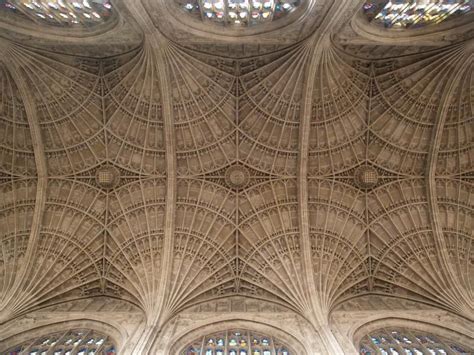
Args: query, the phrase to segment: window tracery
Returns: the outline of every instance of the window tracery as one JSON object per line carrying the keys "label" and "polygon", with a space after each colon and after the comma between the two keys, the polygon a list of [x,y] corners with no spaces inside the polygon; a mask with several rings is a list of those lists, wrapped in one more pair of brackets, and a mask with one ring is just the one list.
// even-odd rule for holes
{"label": "window tracery", "polygon": [[213,334],[196,340],[187,346],[181,353],[183,355],[293,355],[294,353],[290,352],[289,348],[273,337],[253,332],[253,331],[236,329]]}
{"label": "window tracery", "polygon": [[77,329],[63,332],[58,332],[32,339],[14,347],[7,352],[8,355],[86,355],[116,355],[117,351],[115,346],[110,338],[97,332],[85,329]]}
{"label": "window tracery", "polygon": [[384,355],[423,355],[427,354],[431,355],[446,354],[472,354],[474,349],[470,349],[454,342],[425,332],[406,329],[389,329],[383,328],[368,335],[363,338],[360,343],[360,354],[367,355],[373,355],[377,354]]}
{"label": "window tracery", "polygon": [[416,28],[431,24],[439,23],[451,17],[461,15],[469,12],[474,9],[474,0],[398,0],[382,1],[366,1],[362,9],[368,17],[369,21],[380,24],[387,28]]}
{"label": "window tracery", "polygon": [[205,21],[211,21],[223,25],[251,26],[279,19],[291,12],[300,4],[301,0],[180,0],[179,5],[187,12],[192,15]]}
{"label": "window tracery", "polygon": [[70,26],[79,25],[89,26],[100,23],[108,19],[112,13],[112,5],[110,0],[25,0],[0,0],[0,9],[9,11],[23,15],[35,21],[46,23],[50,25],[63,26]]}

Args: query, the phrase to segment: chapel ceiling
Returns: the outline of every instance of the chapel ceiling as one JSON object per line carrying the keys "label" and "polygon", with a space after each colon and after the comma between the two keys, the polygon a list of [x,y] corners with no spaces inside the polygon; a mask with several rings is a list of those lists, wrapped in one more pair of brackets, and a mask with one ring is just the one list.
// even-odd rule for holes
{"label": "chapel ceiling", "polygon": [[[153,323],[191,305],[225,296],[240,295],[269,300],[309,317],[313,313],[327,315],[338,304],[363,294],[387,295],[421,301],[473,319],[474,263],[473,232],[474,174],[474,40],[459,34],[454,26],[449,29],[452,41],[429,42],[426,46],[405,46],[406,55],[398,56],[398,47],[385,41],[340,40],[339,34],[359,12],[363,1],[307,1],[305,15],[274,32],[248,33],[241,44],[232,33],[214,34],[205,42],[202,30],[183,32],[183,23],[169,19],[159,22],[169,10],[162,1],[111,2],[119,15],[116,30],[133,29],[130,35],[115,40],[120,46],[98,44],[114,35],[114,28],[86,38],[82,56],[80,44],[56,32],[30,48],[31,40],[21,41],[25,34],[10,25],[15,41],[0,39],[2,54],[0,69],[0,245],[0,323],[47,305],[96,296],[119,298],[138,306]],[[54,52],[52,42],[62,37],[61,53]]]}

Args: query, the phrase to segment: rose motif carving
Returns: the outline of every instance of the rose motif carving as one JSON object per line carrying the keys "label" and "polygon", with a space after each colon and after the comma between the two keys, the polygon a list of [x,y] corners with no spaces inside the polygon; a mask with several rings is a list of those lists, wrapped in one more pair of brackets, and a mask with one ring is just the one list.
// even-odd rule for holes
{"label": "rose motif carving", "polygon": [[355,172],[354,176],[356,185],[363,189],[370,189],[375,187],[378,183],[379,179],[379,175],[376,169],[371,166],[360,166]]}
{"label": "rose motif carving", "polygon": [[243,166],[239,165],[235,165],[230,167],[226,170],[225,177],[226,182],[228,186],[232,188],[239,189],[244,188],[248,184],[250,176],[248,170]]}
{"label": "rose motif carving", "polygon": [[98,186],[104,189],[111,189],[113,188],[119,183],[120,179],[120,174],[118,170],[114,167],[112,166],[104,166],[99,168],[96,172],[95,178]]}

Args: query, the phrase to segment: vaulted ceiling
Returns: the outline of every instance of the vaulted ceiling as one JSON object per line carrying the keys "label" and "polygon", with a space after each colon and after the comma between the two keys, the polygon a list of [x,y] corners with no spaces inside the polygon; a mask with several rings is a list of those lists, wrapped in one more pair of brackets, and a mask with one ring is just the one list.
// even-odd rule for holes
{"label": "vaulted ceiling", "polygon": [[32,27],[23,19],[3,23],[0,42],[0,323],[50,304],[99,295],[127,300],[142,309],[150,323],[159,322],[193,304],[230,295],[242,295],[274,301],[316,321],[324,321],[336,304],[363,294],[382,294],[411,299],[449,310],[472,320],[474,316],[474,22],[452,21],[414,33],[376,29],[364,22],[359,11],[364,1],[305,1],[302,10],[260,29],[246,28],[240,37],[232,29],[205,28],[205,24],[177,20],[169,0],[118,1],[113,2],[116,17],[95,30]]}

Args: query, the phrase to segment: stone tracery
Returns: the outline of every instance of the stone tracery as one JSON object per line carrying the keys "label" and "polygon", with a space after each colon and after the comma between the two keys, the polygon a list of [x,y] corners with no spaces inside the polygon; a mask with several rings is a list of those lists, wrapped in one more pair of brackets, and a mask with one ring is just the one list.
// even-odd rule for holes
{"label": "stone tracery", "polygon": [[[14,75],[4,62],[0,70],[0,148],[1,228],[0,281],[0,306],[5,308],[0,323],[60,302],[101,295],[125,300],[143,310],[150,328],[162,326],[188,308],[236,295],[271,301],[311,320],[316,325],[340,304],[362,295],[379,294],[422,302],[472,319],[472,217],[473,89],[472,52],[465,43],[406,56],[378,59],[356,58],[331,41],[321,43],[313,76],[308,78],[313,42],[309,39],[282,50],[239,59],[217,56],[183,46],[153,33],[162,41],[157,44],[148,33],[141,48],[109,58],[76,58],[13,44],[10,52],[19,63]],[[307,191],[301,195],[301,136],[303,112],[309,112]],[[31,111],[37,121],[44,144],[44,157],[31,143]],[[31,225],[38,192],[46,194],[39,224]],[[34,159],[44,159],[48,172],[38,171]],[[15,271],[27,255],[31,258],[25,270]],[[26,84],[30,94],[25,96],[18,87]],[[307,225],[302,225],[301,213],[307,213]],[[439,136],[439,144],[433,147],[430,139]],[[23,290],[16,300],[12,294],[15,289]],[[314,284],[314,292],[308,292],[308,284]],[[425,183],[433,177],[432,188]]]}

